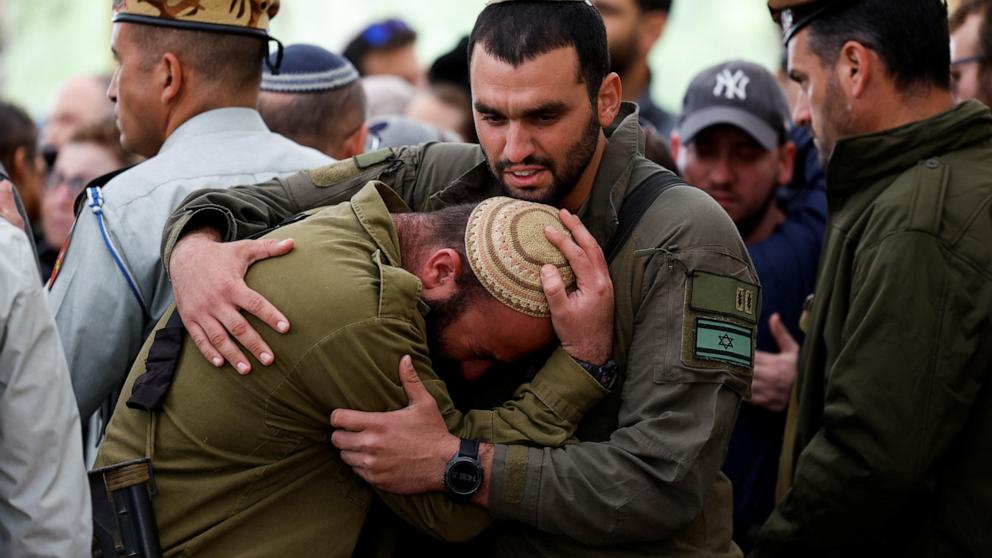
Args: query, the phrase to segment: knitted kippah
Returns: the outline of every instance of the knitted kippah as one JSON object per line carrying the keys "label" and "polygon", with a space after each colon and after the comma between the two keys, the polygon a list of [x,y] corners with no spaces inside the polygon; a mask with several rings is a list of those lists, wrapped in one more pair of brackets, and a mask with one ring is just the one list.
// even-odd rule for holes
{"label": "knitted kippah", "polygon": [[575,276],[566,258],[545,236],[545,227],[550,226],[570,237],[569,232],[560,220],[557,210],[545,205],[503,197],[494,197],[484,201],[471,213],[466,231],[466,248],[470,266],[480,282],[492,296],[504,304],[524,314],[536,317],[550,316],[549,306],[541,285],[541,268],[548,263],[556,266],[569,291],[575,286]]}
{"label": "knitted kippah", "polygon": [[304,44],[296,44],[285,47],[280,74],[274,75],[267,67],[263,71],[261,90],[279,93],[313,93],[341,88],[359,81],[359,74],[352,64],[345,58],[314,45]]}

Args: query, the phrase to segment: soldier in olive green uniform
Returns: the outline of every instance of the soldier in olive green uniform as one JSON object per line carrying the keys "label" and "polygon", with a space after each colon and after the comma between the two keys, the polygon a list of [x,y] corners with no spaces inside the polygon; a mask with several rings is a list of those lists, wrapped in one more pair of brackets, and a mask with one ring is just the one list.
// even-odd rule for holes
{"label": "soldier in olive green uniform", "polygon": [[[144,371],[154,336],[149,338],[130,375],[100,451],[98,467],[144,457],[149,436],[157,492],[152,501],[166,555],[241,556],[352,556],[373,499],[372,489],[354,474],[330,445],[329,413],[339,407],[373,410],[398,409],[407,401],[395,371],[401,356],[410,354],[427,390],[435,397],[449,429],[458,435],[490,442],[560,445],[572,436],[579,418],[607,391],[559,349],[550,358],[560,366],[549,368],[519,390],[512,401],[494,411],[474,411],[464,416],[454,410],[443,382],[431,371],[420,279],[400,265],[418,265],[410,252],[401,253],[401,232],[388,213],[407,210],[389,189],[369,184],[348,203],[321,210],[302,221],[271,233],[273,238],[295,237],[299,246],[285,258],[259,263],[248,272],[248,283],[280,304],[296,325],[291,333],[270,339],[281,357],[273,367],[244,378],[212,369],[187,339],[177,364],[174,381],[154,426],[149,413],[124,405]],[[379,495],[402,518],[441,539],[459,541],[475,536],[492,521],[484,510],[450,500],[442,494],[404,497],[383,493]],[[554,224],[553,213],[542,222]]]}
{"label": "soldier in olive green uniform", "polygon": [[[768,4],[781,12],[789,48],[790,72],[806,93],[796,110],[796,122],[811,125],[823,155],[829,157],[827,171],[830,214],[811,322],[801,358],[795,443],[796,464],[792,487],[764,527],[753,556],[893,556],[992,556],[992,391],[989,386],[992,363],[992,116],[985,106],[973,101],[954,107],[949,91],[946,7],[938,0],[819,2],[779,0]],[[822,96],[824,84],[833,80],[834,95]],[[879,46],[862,45],[863,37],[873,37]]]}
{"label": "soldier in olive green uniform", "polygon": [[[494,518],[508,520],[478,552],[500,555],[561,556],[740,556],[731,539],[731,486],[719,470],[741,398],[748,394],[752,364],[754,327],[760,301],[754,270],[738,232],[724,211],[708,196],[642,157],[643,139],[634,104],[618,104],[619,113],[609,130],[594,129],[602,138],[600,155],[583,170],[579,185],[588,185],[588,194],[573,204],[555,200],[576,212],[602,247],[621,235],[623,208],[641,188],[663,190],[657,198],[643,203],[645,212],[609,267],[616,301],[613,355],[620,367],[622,385],[586,417],[577,435],[583,442],[562,449],[496,445],[488,504]],[[367,155],[262,185],[196,194],[173,217],[165,241],[165,262],[183,231],[206,224],[219,229],[227,240],[246,237],[300,210],[348,199],[370,178],[385,181],[417,210],[428,210],[503,194],[506,179],[525,184],[548,165],[521,165],[508,150],[504,156],[519,168],[514,177],[493,175],[499,153],[486,153],[476,145],[430,144]],[[572,41],[566,49],[546,51],[512,66],[545,77],[559,67],[543,61],[582,50],[606,48],[601,20],[594,9],[581,3],[514,2],[488,6],[479,19],[488,18],[504,39],[517,41],[521,32],[537,40],[551,33],[559,13],[582,20],[585,30],[602,34],[601,41]],[[560,83],[536,86],[549,99],[575,95],[583,105],[562,116],[551,110],[518,117],[490,104],[481,120],[484,145],[492,128],[533,129],[535,141],[546,146],[563,138],[543,135],[576,114],[591,113],[585,83],[576,84],[575,71],[566,65]],[[532,92],[511,72],[498,81],[481,83],[474,60],[489,52],[478,45],[473,56],[473,90],[478,100],[492,92]],[[568,167],[568,145],[542,154]],[[519,18],[502,26],[491,18]],[[617,77],[610,74],[603,80],[602,90]],[[541,372],[563,363],[549,361]]]}

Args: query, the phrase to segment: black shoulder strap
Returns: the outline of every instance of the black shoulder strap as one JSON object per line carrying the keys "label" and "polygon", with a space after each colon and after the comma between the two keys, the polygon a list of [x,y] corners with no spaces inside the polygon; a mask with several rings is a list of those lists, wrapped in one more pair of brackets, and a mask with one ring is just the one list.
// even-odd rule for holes
{"label": "black shoulder strap", "polygon": [[626,196],[622,203],[618,218],[619,222],[617,231],[604,252],[608,263],[612,262],[626,242],[637,224],[659,195],[672,187],[683,183],[681,179],[672,172],[662,171],[651,175]]}

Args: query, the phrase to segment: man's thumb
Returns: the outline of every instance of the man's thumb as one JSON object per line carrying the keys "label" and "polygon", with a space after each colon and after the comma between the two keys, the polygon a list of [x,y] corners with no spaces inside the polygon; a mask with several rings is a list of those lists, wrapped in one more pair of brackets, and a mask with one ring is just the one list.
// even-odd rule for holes
{"label": "man's thumb", "polygon": [[784,325],[780,316],[778,313],[774,313],[769,320],[769,328],[781,352],[790,352],[798,350],[798,344]]}
{"label": "man's thumb", "polygon": [[399,376],[408,398],[411,405],[422,400],[426,397],[430,397],[412,363],[412,358],[408,355],[404,355],[400,361],[399,370]]}

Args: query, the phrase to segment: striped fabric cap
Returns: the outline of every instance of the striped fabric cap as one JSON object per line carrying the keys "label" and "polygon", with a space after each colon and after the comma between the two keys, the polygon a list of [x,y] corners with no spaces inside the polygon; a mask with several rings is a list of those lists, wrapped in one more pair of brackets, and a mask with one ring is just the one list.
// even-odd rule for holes
{"label": "striped fabric cap", "polygon": [[345,58],[314,45],[304,44],[296,44],[285,47],[281,69],[278,75],[273,74],[268,67],[264,68],[261,86],[262,91],[282,93],[313,93],[337,89],[353,84],[359,80],[359,74],[353,65]]}
{"label": "striped fabric cap", "polygon": [[517,311],[535,317],[546,317],[550,315],[549,306],[541,285],[541,268],[548,263],[557,268],[569,292],[575,287],[575,276],[566,258],[545,236],[545,227],[550,226],[570,237],[569,232],[559,219],[558,210],[549,206],[505,197],[494,197],[481,202],[470,216],[465,241],[470,266],[480,282],[494,298]]}

